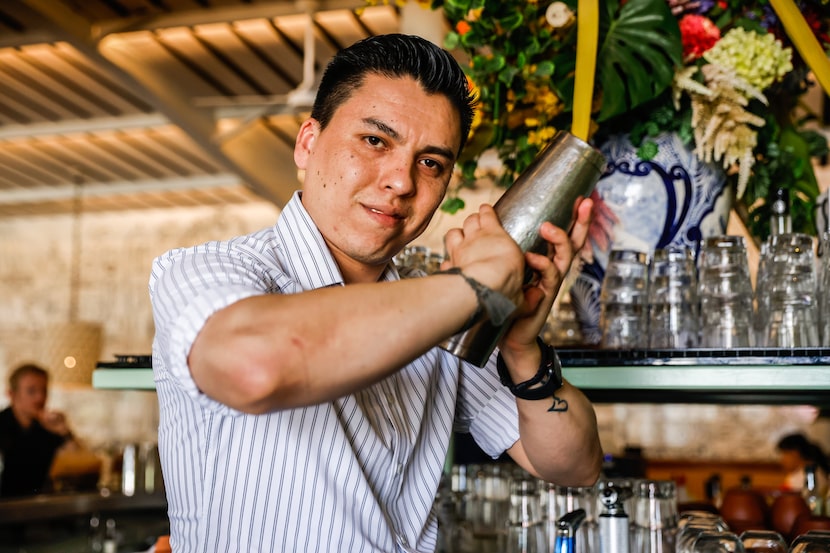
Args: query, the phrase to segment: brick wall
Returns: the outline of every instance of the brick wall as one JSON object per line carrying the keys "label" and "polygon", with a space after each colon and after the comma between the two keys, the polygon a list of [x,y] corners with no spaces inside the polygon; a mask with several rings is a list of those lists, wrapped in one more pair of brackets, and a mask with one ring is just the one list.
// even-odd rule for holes
{"label": "brick wall", "polygon": [[[240,205],[86,214],[82,218],[81,262],[78,318],[102,323],[104,330],[101,359],[106,360],[117,354],[150,354],[154,326],[146,288],[152,258],[170,248],[234,236],[273,224],[278,210],[265,202]],[[815,409],[801,407],[636,405],[597,405],[602,440],[606,451],[617,452],[627,445],[643,445],[647,455],[655,458],[774,459],[774,443],[781,434],[803,428],[828,445],[830,434],[822,424],[814,423]],[[36,359],[42,350],[49,325],[65,322],[69,314],[69,288],[71,220],[68,216],[0,218],[0,375],[24,360]],[[50,405],[67,412],[77,433],[95,448],[128,441],[153,441],[158,423],[158,411],[154,392],[82,390],[53,386]],[[452,217],[440,212],[419,243],[440,249],[444,229],[460,223],[465,213]],[[467,196],[468,210],[476,208],[481,201],[493,201],[494,192],[483,191],[479,195]],[[0,407],[8,402],[3,396]]]}

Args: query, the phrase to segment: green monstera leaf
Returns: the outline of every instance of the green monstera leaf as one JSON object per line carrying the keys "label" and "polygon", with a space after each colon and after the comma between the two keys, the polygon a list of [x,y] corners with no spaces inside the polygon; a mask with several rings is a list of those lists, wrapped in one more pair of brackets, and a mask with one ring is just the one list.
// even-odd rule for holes
{"label": "green monstera leaf", "polygon": [[[600,2],[600,23],[595,84],[595,91],[601,95],[600,110],[594,117],[599,123],[628,112],[656,98],[671,85],[676,68],[682,66],[682,43],[677,21],[665,0],[629,0],[625,2],[608,0]],[[556,68],[552,83],[564,101],[568,111],[572,110],[576,48],[557,52],[554,57]],[[577,1],[569,0],[568,4],[576,8]]]}
{"label": "green monstera leaf", "polygon": [[630,0],[619,7],[620,2],[610,0],[600,3],[605,10],[601,17],[600,39],[601,43],[598,51],[596,84],[602,96],[601,108],[596,118],[600,122],[633,109],[655,98],[671,85],[676,68],[682,64],[682,44],[677,20],[664,0]]}

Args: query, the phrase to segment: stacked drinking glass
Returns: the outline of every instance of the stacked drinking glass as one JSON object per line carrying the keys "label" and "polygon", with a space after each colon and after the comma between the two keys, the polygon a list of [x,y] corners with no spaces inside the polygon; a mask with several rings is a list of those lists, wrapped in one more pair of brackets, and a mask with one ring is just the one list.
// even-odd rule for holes
{"label": "stacked drinking glass", "polygon": [[651,261],[648,292],[649,304],[649,347],[661,349],[677,349],[697,347],[699,343],[697,285],[697,274],[693,252],[689,248],[679,247],[671,247],[656,250]]}
{"label": "stacked drinking glass", "polygon": [[746,246],[742,236],[717,236],[705,239],[700,252],[698,261],[699,271],[699,283],[701,342],[701,347],[718,348],[749,347],[753,345],[753,292],[750,279]]}
{"label": "stacked drinking glass", "polygon": [[761,331],[758,336],[760,345],[767,347],[817,347],[821,342],[817,293],[818,287],[812,237],[797,232],[771,236],[762,253],[756,287],[757,326]]}
{"label": "stacked drinking glass", "polygon": [[602,347],[610,349],[643,348],[647,346],[648,329],[647,324],[648,259],[646,253],[632,250],[611,250],[600,294],[600,329],[602,334],[601,343]]}

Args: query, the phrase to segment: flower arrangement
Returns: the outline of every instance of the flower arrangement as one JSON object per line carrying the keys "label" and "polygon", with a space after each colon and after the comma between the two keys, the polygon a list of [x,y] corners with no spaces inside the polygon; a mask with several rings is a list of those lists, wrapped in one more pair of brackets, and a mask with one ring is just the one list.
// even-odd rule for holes
{"label": "flower arrangement", "polygon": [[[802,96],[811,85],[808,67],[796,52],[768,0],[602,0],[600,6],[599,42],[592,109],[591,140],[598,142],[613,133],[628,132],[640,155],[646,161],[656,154],[656,143],[648,139],[666,131],[676,132],[703,160],[722,164],[735,191],[736,208],[753,235],[762,240],[767,235],[771,195],[780,187],[789,188],[794,230],[815,234],[813,210],[818,190],[810,159],[828,154],[825,137],[804,125],[817,117],[804,109],[795,117]],[[452,28],[445,40],[445,47],[463,52],[469,60],[468,75],[480,98],[479,115],[459,164],[461,175],[457,189],[450,192],[443,208],[452,212],[464,206],[460,191],[480,177],[479,161],[484,151],[494,148],[503,166],[497,182],[506,187],[526,168],[557,130],[571,127],[576,56],[577,1],[513,0],[432,0],[431,9],[442,9]],[[801,0],[799,8],[824,49],[829,45],[830,0]]]}

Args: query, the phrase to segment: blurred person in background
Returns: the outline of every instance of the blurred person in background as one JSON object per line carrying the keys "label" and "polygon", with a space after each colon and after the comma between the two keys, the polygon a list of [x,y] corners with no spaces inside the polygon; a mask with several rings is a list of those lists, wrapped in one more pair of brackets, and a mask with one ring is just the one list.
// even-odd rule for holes
{"label": "blurred person in background", "polygon": [[818,493],[823,497],[827,490],[827,478],[830,467],[827,456],[819,446],[800,433],[795,433],[784,436],[780,439],[777,445],[781,465],[787,474],[782,488],[787,491],[801,491],[805,486],[805,467],[811,464],[816,466],[816,483]]}
{"label": "blurred person in background", "polygon": [[0,454],[2,458],[2,470],[0,474],[0,497],[12,497],[38,494],[51,489],[49,472],[56,455],[61,448],[74,449],[79,447],[68,425],[66,418],[61,412],[45,410],[48,394],[48,371],[34,364],[24,364],[13,370],[8,379],[8,396],[11,404],[0,412]]}

